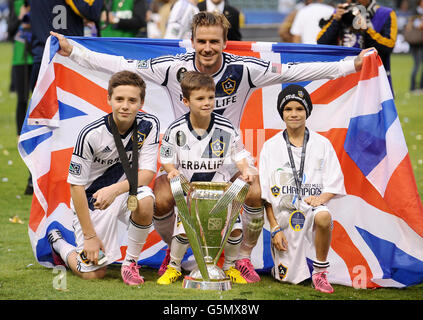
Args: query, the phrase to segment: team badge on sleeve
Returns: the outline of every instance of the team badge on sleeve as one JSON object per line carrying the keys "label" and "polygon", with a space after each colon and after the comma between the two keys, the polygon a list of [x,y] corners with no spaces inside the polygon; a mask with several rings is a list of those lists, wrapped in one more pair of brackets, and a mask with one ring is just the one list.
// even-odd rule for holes
{"label": "team badge on sleeve", "polygon": [[81,164],[71,161],[70,163],[69,172],[70,174],[78,176],[81,175]]}
{"label": "team badge on sleeve", "polygon": [[166,158],[172,158],[173,156],[173,151],[172,147],[167,146],[163,145],[162,144],[160,151],[160,155]]}
{"label": "team badge on sleeve", "polygon": [[147,60],[139,60],[137,63],[137,69],[144,69],[148,68],[148,64]]}

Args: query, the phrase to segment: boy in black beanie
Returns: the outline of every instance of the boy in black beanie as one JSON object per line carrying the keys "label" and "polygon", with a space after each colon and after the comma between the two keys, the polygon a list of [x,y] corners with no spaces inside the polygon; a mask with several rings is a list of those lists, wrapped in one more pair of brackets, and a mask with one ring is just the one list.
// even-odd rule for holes
{"label": "boy in black beanie", "polygon": [[[333,289],[326,276],[329,265],[327,258],[330,246],[333,225],[331,215],[326,203],[336,195],[345,194],[343,176],[337,156],[329,140],[306,127],[306,120],[310,115],[313,108],[311,99],[305,88],[297,85],[290,85],[280,92],[277,101],[277,109],[282,119],[286,125],[286,129],[265,142],[260,155],[260,180],[262,196],[266,203],[266,210],[271,232],[272,255],[274,260],[274,267],[271,273],[277,280],[298,283],[310,277],[310,273],[307,263],[307,256],[313,261],[312,283],[316,290],[327,293],[332,293]],[[310,245],[314,245],[315,252],[307,252]]]}

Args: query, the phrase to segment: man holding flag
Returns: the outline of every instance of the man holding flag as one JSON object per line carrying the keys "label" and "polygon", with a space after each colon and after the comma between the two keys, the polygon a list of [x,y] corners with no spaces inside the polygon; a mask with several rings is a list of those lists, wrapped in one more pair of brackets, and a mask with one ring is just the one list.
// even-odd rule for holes
{"label": "man holding flag", "polygon": [[[353,59],[334,62],[320,62],[293,64],[283,64],[266,61],[251,57],[243,57],[223,52],[226,47],[229,24],[224,15],[206,12],[200,12],[194,17],[192,25],[192,37],[191,41],[194,52],[172,56],[164,56],[147,60],[128,60],[122,57],[94,52],[87,49],[74,46],[62,35],[53,32],[50,34],[58,38],[60,46],[59,54],[69,57],[79,65],[109,73],[113,73],[123,69],[127,69],[137,72],[146,80],[163,86],[169,94],[175,119],[187,112],[183,104],[179,83],[184,72],[194,70],[206,73],[212,76],[216,84],[216,101],[215,112],[229,118],[235,127],[239,127],[246,102],[254,90],[262,87],[289,82],[310,81],[320,79],[332,79],[345,76],[361,70],[364,55],[371,49],[364,50]],[[243,239],[236,267],[248,282],[256,282],[260,280],[250,261],[251,252],[258,240],[264,221],[264,209],[261,198],[259,180],[255,179],[250,188],[252,197],[247,198],[244,208],[243,217],[244,222]],[[166,176],[156,177],[154,191],[156,198],[156,208],[153,219],[155,228],[165,242],[170,245],[174,221],[174,214],[170,199],[163,198],[162,192],[166,186]],[[162,265],[164,271],[168,263],[168,255]]]}

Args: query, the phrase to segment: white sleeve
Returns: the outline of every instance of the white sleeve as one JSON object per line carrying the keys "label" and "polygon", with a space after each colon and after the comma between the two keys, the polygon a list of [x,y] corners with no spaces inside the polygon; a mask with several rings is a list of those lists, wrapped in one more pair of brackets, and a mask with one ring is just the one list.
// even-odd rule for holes
{"label": "white sleeve", "polygon": [[149,170],[155,172],[157,171],[157,162],[159,142],[159,135],[160,131],[159,124],[158,120],[154,117],[151,117],[157,121],[151,120],[152,128],[147,136],[144,141],[139,154],[139,170]]}
{"label": "white sleeve", "polygon": [[328,140],[325,149],[325,157],[323,170],[322,174],[323,180],[323,193],[331,193],[339,195],[345,195],[346,193],[344,183],[344,178],[338,158],[334,149],[331,143]]}
{"label": "white sleeve", "polygon": [[[135,60],[127,59],[122,56],[101,53],[90,50],[86,48],[74,45],[71,54],[69,58],[81,66],[90,69],[103,72],[111,75],[119,71],[128,70],[138,74],[146,81],[150,81],[160,85],[162,84],[166,76],[166,71],[169,66],[169,62],[161,63],[154,63],[155,59],[141,60]],[[154,70],[152,65],[152,64],[154,64]]]}
{"label": "white sleeve", "polygon": [[253,58],[248,58],[249,62],[245,62],[252,87],[263,87],[276,84],[294,82],[311,81],[323,79],[333,79],[345,76],[352,73],[356,72],[354,63],[354,59],[348,58],[340,61],[332,62],[320,62],[294,63],[282,64],[274,62],[270,63],[261,59]]}
{"label": "white sleeve", "polygon": [[[320,62],[300,63],[296,63],[282,64],[281,68],[282,82],[293,82],[310,81],[324,79],[334,79],[345,76],[352,73],[356,72],[354,63],[354,59],[345,59],[340,61],[334,62]],[[271,68],[275,67],[274,63]]]}
{"label": "white sleeve", "polygon": [[122,56],[118,56],[96,52],[80,46],[74,45],[71,53],[69,58],[81,66],[86,68],[95,70],[111,74],[113,74],[119,71],[126,70],[136,71],[136,64],[130,63]]}
{"label": "white sleeve", "polygon": [[89,141],[95,139],[94,135],[89,134],[85,134],[85,131],[81,131],[78,137],[71,159],[69,169],[67,182],[71,184],[77,185],[81,185],[85,186],[88,182],[90,174],[91,167],[93,156],[93,152],[91,146],[96,143]]}
{"label": "white sleeve", "polygon": [[169,127],[165,133],[163,137],[160,149],[160,162],[163,164],[172,164],[176,167],[178,167],[178,158],[177,151],[174,145],[174,134],[173,136],[172,131]]}

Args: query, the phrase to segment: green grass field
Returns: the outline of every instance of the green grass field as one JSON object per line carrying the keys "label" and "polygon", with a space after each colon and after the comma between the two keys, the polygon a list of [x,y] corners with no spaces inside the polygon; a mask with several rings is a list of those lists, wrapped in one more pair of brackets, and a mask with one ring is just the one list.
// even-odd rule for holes
{"label": "green grass field", "polygon": [[[112,267],[105,280],[83,281],[69,272],[64,273],[65,277],[61,283],[67,290],[56,290],[54,284],[59,274],[38,264],[33,255],[27,231],[32,196],[23,195],[29,173],[17,151],[17,141],[15,125],[15,117],[16,95],[9,93],[11,45],[6,43],[0,43],[0,215],[0,300],[7,300],[171,300],[229,300],[233,299],[270,300],[322,300],[326,299],[337,300],[423,300],[423,284],[403,289],[358,290],[350,287],[335,285],[335,293],[331,295],[321,294],[312,289],[309,282],[299,285],[281,284],[275,281],[268,275],[263,275],[260,283],[248,285],[234,285],[234,289],[227,292],[201,292],[181,288],[181,281],[166,287],[156,285],[157,274],[155,269],[141,268],[146,280],[145,285],[138,287],[127,287],[121,281],[119,267]],[[394,86],[396,93],[396,104],[403,128],[420,196],[423,192],[423,121],[422,96],[408,94],[409,79],[412,63],[410,55],[397,55],[392,58]],[[13,223],[8,220],[17,214],[23,223]]]}

